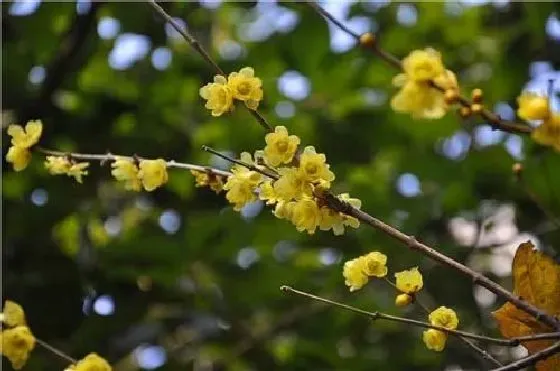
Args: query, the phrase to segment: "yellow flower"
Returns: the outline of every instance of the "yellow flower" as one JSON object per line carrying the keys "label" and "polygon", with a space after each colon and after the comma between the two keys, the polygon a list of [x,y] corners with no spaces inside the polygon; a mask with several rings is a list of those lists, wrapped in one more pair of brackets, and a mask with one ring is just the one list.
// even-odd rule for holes
{"label": "yellow flower", "polygon": [[26,124],[25,129],[18,125],[9,125],[7,131],[8,135],[12,136],[11,145],[24,148],[29,148],[38,142],[42,133],[42,122],[39,120],[33,120],[35,121],[30,121]]}
{"label": "yellow flower", "polygon": [[423,280],[422,276],[417,267],[407,270],[401,272],[395,273],[396,283],[397,289],[405,293],[412,294],[421,290],[423,286]]}
{"label": "yellow flower", "polygon": [[380,278],[386,276],[388,270],[386,266],[387,256],[379,252],[372,252],[362,257],[364,260],[364,264],[363,268],[366,275]]}
{"label": "yellow flower", "polygon": [[1,315],[2,321],[9,327],[23,326],[26,325],[25,314],[23,308],[18,304],[10,300],[6,300],[4,304],[4,309]]}
{"label": "yellow flower", "polygon": [[26,326],[19,326],[2,331],[0,334],[0,353],[6,357],[11,362],[13,369],[21,369],[26,363],[30,353],[33,349],[35,345],[35,339],[29,328]]}
{"label": "yellow flower", "polygon": [[285,201],[281,200],[276,203],[276,204],[274,212],[273,212],[276,217],[280,219],[284,219],[291,220],[293,215],[293,207],[296,203],[292,201]]}
{"label": "yellow flower", "polygon": [[45,167],[51,174],[56,175],[63,174],[67,174],[70,168],[71,168],[71,164],[68,158],[64,156],[46,156]]}
{"label": "yellow flower", "polygon": [[396,296],[395,303],[396,306],[403,307],[408,305],[412,302],[413,298],[411,295],[404,293]]}
{"label": "yellow flower", "polygon": [[199,93],[201,97],[207,100],[205,107],[211,110],[212,116],[219,116],[233,108],[233,99],[232,92],[225,77],[218,75],[214,77],[214,83],[208,83],[205,87],[200,88]]}
{"label": "yellow flower", "polygon": [[164,159],[158,159],[156,160],[141,160],[139,164],[139,168],[138,177],[141,181],[146,191],[152,191],[166,183],[168,179],[168,176],[166,168],[167,165]]}
{"label": "yellow flower", "polygon": [[79,361],[76,365],[72,365],[69,369],[73,371],[111,371],[112,369],[108,362],[103,358],[99,356],[95,353],[91,353]]}
{"label": "yellow flower", "polygon": [[19,146],[11,146],[8,151],[6,155],[6,161],[11,162],[15,171],[21,171],[25,169],[31,160],[32,157],[31,153],[27,148]]}
{"label": "yellow flower", "polygon": [[231,72],[228,78],[227,84],[231,91],[234,98],[244,101],[246,106],[251,109],[256,110],[259,104],[259,101],[263,99],[262,80],[254,76],[254,69],[249,67],[244,67],[238,72]]}
{"label": "yellow flower", "polygon": [[306,146],[300,158],[300,170],[304,179],[308,182],[314,182],[325,181],[322,185],[326,188],[330,187],[330,182],[335,179],[334,173],[329,170],[329,166],[326,162],[326,156],[323,154],[316,154],[314,146]]}
{"label": "yellow flower", "polygon": [[543,123],[532,131],[532,138],[538,143],[542,145],[548,146],[552,146],[555,150],[560,152],[560,114],[553,113],[551,116],[545,119]]}
{"label": "yellow flower", "polygon": [[301,232],[305,230],[310,234],[314,234],[315,230],[320,224],[321,212],[316,202],[313,198],[309,197],[304,197],[294,203],[293,207],[291,219],[297,230]]}
{"label": "yellow flower", "polygon": [[84,170],[89,166],[89,163],[85,162],[81,162],[83,163],[72,163],[70,167],[67,172],[68,177],[69,176],[73,176],[76,180],[78,183],[82,183],[82,176],[88,174],[88,170]]}
{"label": "yellow flower", "polygon": [[[242,165],[237,164],[232,167],[232,175],[228,177],[227,181],[224,186],[224,190],[227,190],[226,198],[230,203],[234,204],[234,210],[239,211],[244,205],[257,199],[255,192],[257,187],[261,181],[262,175],[259,173],[248,169]],[[241,155],[241,161],[245,163],[254,164],[250,153],[244,152]]]}
{"label": "yellow flower", "polygon": [[[444,93],[432,87],[427,82],[418,82],[408,79],[405,74],[399,74],[393,80],[393,84],[401,88],[399,92],[391,99],[391,108],[397,112],[410,114],[415,118],[436,119],[444,116],[447,110],[448,106],[445,100]],[[457,89],[457,84],[455,76],[451,71],[447,70],[442,74],[432,80],[443,89]]]}
{"label": "yellow flower", "polygon": [[218,193],[222,191],[223,187],[223,182],[222,177],[216,175],[212,173],[208,173],[203,171],[191,170],[191,174],[195,177],[195,187],[203,187],[207,186],[215,192]]}
{"label": "yellow flower", "polygon": [[351,292],[361,289],[368,281],[368,277],[365,272],[366,268],[366,262],[360,255],[360,257],[350,260],[345,263],[343,267],[343,276],[345,279],[345,283],[349,288]]}
{"label": "yellow flower", "polygon": [[141,191],[142,184],[138,176],[138,168],[134,161],[124,157],[118,157],[111,165],[112,169],[111,173],[117,180],[125,183],[125,189],[130,190],[137,191]]}
{"label": "yellow flower", "polygon": [[423,340],[427,348],[438,352],[444,349],[447,338],[447,334],[441,331],[433,329],[429,329],[423,332]]}
{"label": "yellow flower", "polygon": [[42,124],[40,120],[33,121],[30,121],[26,124],[25,129],[21,126],[17,125],[9,125],[7,131],[8,135],[12,137],[11,142],[12,145],[9,149],[6,155],[6,161],[11,162],[15,171],[21,171],[25,169],[31,160],[31,153],[28,149],[39,141],[42,131]]}
{"label": "yellow flower", "polygon": [[518,108],[517,112],[518,116],[525,120],[543,120],[549,117],[550,113],[549,100],[547,97],[543,96],[530,92],[524,92],[517,98]]}
{"label": "yellow flower", "polygon": [[296,168],[283,168],[278,170],[280,177],[273,185],[275,191],[279,198],[288,201],[294,199],[299,199],[305,196],[310,196],[312,192],[312,186],[305,180],[303,172]]}
{"label": "yellow flower", "polygon": [[432,325],[437,326],[443,327],[447,329],[454,330],[458,327],[459,321],[455,311],[451,309],[444,306],[440,306],[439,308],[433,311],[429,315],[429,320]]}
{"label": "yellow flower", "polygon": [[275,133],[268,133],[265,137],[266,145],[264,149],[265,161],[272,166],[277,166],[284,163],[289,163],[291,162],[299,144],[300,144],[300,138],[295,135],[288,135],[287,129],[283,126],[275,126]]}
{"label": "yellow flower", "polygon": [[259,194],[259,199],[265,201],[267,205],[275,204],[279,200],[277,195],[272,184],[272,181],[268,180],[261,184]]}
{"label": "yellow flower", "polygon": [[431,80],[444,73],[445,69],[439,52],[431,48],[427,48],[424,50],[414,50],[402,61],[403,69],[404,71],[411,80],[418,82],[423,82]]}

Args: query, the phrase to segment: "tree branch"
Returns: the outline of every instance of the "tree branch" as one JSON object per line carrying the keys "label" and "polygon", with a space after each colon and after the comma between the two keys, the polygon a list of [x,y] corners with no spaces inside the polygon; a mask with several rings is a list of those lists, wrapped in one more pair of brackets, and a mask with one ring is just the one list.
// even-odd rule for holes
{"label": "tree branch", "polygon": [[549,347],[546,348],[527,357],[512,363],[503,367],[497,368],[490,371],[513,371],[520,370],[528,366],[534,365],[539,361],[547,358],[556,354],[560,353],[560,340]]}
{"label": "tree branch", "polygon": [[[305,1],[319,14],[326,18],[346,33],[356,39],[360,45],[364,46],[368,50],[374,53],[390,65],[402,71],[402,62],[395,56],[380,47],[378,40],[372,42],[364,43],[360,42],[360,36],[346,27],[331,14],[325,10],[313,0]],[[491,127],[510,133],[525,134],[531,134],[532,128],[525,124],[514,122],[504,120],[494,113],[484,108],[480,111],[479,115],[488,121]],[[471,107],[472,101],[465,96],[459,95],[456,100],[462,107]],[[430,81],[430,86],[444,93],[445,89],[437,85],[434,81]]]}

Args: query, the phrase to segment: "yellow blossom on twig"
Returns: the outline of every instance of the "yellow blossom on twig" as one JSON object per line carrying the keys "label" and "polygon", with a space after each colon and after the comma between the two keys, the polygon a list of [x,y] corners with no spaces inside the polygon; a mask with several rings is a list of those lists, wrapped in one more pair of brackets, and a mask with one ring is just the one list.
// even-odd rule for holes
{"label": "yellow blossom on twig", "polygon": [[433,329],[429,329],[423,332],[423,340],[427,348],[436,351],[442,351],[445,347],[446,342],[447,338],[447,334],[441,331]]}
{"label": "yellow blossom on twig", "polygon": [[110,365],[106,360],[95,353],[91,353],[77,362],[78,363],[69,367],[67,370],[76,371],[110,371],[113,369]]}
{"label": "yellow blossom on twig", "polygon": [[140,191],[142,187],[142,183],[138,177],[139,170],[136,164],[133,160],[123,157],[118,157],[111,165],[112,168],[111,173],[118,181],[124,182],[125,189],[130,190],[136,191]]}
{"label": "yellow blossom on twig", "polygon": [[141,181],[146,191],[152,191],[166,183],[168,181],[167,166],[165,160],[161,159],[155,160],[141,160],[139,164],[139,168],[138,177]]}
{"label": "yellow blossom on twig", "polygon": [[525,120],[543,120],[549,117],[550,113],[549,99],[545,96],[542,96],[532,92],[524,92],[517,98],[518,108],[517,113],[519,117]]}
{"label": "yellow blossom on twig", "polygon": [[443,327],[451,330],[455,330],[459,324],[459,320],[454,310],[451,309],[444,306],[440,306],[440,307],[433,311],[429,315],[429,320],[432,325],[437,326]]}
{"label": "yellow blossom on twig", "polygon": [[233,72],[229,74],[227,84],[231,91],[234,98],[243,101],[248,108],[255,110],[258,108],[259,103],[263,98],[262,82],[260,78],[255,77],[253,68],[249,67],[245,67],[237,72]]}
{"label": "yellow blossom on twig", "polygon": [[421,290],[423,286],[423,278],[417,267],[400,272],[396,273],[395,272],[396,284],[398,290],[404,293],[413,294]]}
{"label": "yellow blossom on twig", "polygon": [[214,77],[214,81],[199,89],[199,93],[201,97],[207,100],[205,107],[211,111],[212,116],[220,116],[233,108],[233,99],[232,92],[225,77],[218,75]]}
{"label": "yellow blossom on twig", "polygon": [[278,165],[291,162],[297,149],[297,147],[300,143],[300,138],[295,135],[288,135],[287,129],[283,126],[275,126],[275,132],[266,134],[265,139],[266,143],[267,143],[264,149],[264,155],[267,163],[273,166],[278,166]]}
{"label": "yellow blossom on twig", "polygon": [[13,369],[21,369],[26,363],[30,353],[34,349],[36,340],[29,328],[26,326],[19,326],[7,329],[0,332],[0,353],[6,357],[11,362]]}
{"label": "yellow blossom on twig", "polygon": [[6,300],[4,304],[4,308],[1,314],[3,324],[4,323],[9,327],[21,326],[26,325],[25,314],[23,308],[18,304],[10,300]]}

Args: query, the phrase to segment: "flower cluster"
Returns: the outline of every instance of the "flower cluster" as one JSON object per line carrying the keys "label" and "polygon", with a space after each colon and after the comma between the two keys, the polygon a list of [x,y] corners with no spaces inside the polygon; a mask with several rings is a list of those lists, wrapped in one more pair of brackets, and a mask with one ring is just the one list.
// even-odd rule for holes
{"label": "flower cluster", "polygon": [[66,174],[67,175],[75,178],[78,183],[82,183],[82,176],[87,175],[88,173],[87,168],[89,167],[89,163],[85,162],[76,162],[69,156],[47,156],[45,163],[44,162],[45,167],[51,174],[56,175]]}
{"label": "flower cluster", "polygon": [[[458,326],[459,320],[455,311],[444,306],[441,306],[429,314],[428,318],[431,325],[445,328],[451,330],[455,330]],[[444,349],[448,335],[447,333],[442,331],[431,328],[423,332],[423,340],[427,348],[436,351],[441,351]]]}
{"label": "flower cluster", "polygon": [[14,369],[21,369],[26,363],[31,351],[34,349],[36,340],[26,323],[25,314],[22,307],[18,304],[7,299],[4,305],[4,310],[1,315],[1,320],[8,329],[3,329],[0,333],[0,353],[6,357],[11,363]]}
{"label": "flower cluster", "polygon": [[405,306],[411,303],[414,298],[414,294],[422,289],[423,285],[423,278],[417,267],[407,270],[395,273],[395,282],[396,288],[402,293],[397,296],[395,302],[396,306]]}
{"label": "flower cluster", "polygon": [[236,99],[244,102],[247,107],[253,110],[257,109],[260,102],[263,98],[262,82],[260,78],[255,77],[253,68],[245,67],[237,72],[233,72],[229,74],[228,78],[220,75],[215,76],[213,82],[209,83],[200,89],[199,93],[202,98],[207,100],[205,107],[211,111],[212,116],[220,116],[233,108],[233,101]]}
{"label": "flower cluster", "polygon": [[536,142],[546,146],[550,146],[560,153],[560,114],[556,112],[552,112],[548,98],[531,92],[526,92],[521,94],[517,99],[518,105],[518,109],[517,113],[520,118],[527,120],[536,120],[541,121],[540,125],[532,131],[532,137]]}
{"label": "flower cluster", "polygon": [[17,125],[9,125],[7,131],[8,135],[12,137],[11,142],[12,145],[9,149],[6,155],[6,161],[11,162],[15,171],[21,171],[25,169],[31,160],[31,155],[30,148],[38,142],[42,133],[42,123],[39,119],[35,121],[30,121],[26,124],[25,129],[21,126]]}
{"label": "flower cluster", "polygon": [[345,262],[343,269],[343,276],[345,279],[345,284],[350,287],[350,291],[355,291],[361,289],[368,281],[370,277],[374,277],[381,278],[386,276],[388,270],[386,264],[387,260],[387,256],[377,251],[366,254]]}
{"label": "flower cluster", "polygon": [[400,88],[399,92],[391,99],[391,106],[395,111],[403,113],[408,113],[417,118],[436,119],[444,116],[448,106],[445,99],[444,91],[454,91],[458,90],[457,80],[453,72],[445,69],[440,53],[433,49],[429,48],[423,50],[414,50],[402,61],[403,73],[398,74],[393,80],[393,85]]}
{"label": "flower cluster", "polygon": [[[297,150],[301,139],[294,135],[290,135],[285,127],[277,126],[274,132],[270,133],[265,136],[266,145],[264,149],[255,152],[254,161],[251,154],[244,152],[241,156],[241,161],[248,166],[237,164],[233,166],[231,175],[224,186],[227,200],[234,205],[234,210],[239,210],[249,202],[255,201],[257,197],[270,205],[275,205],[274,215],[281,219],[286,219],[292,222],[298,230],[313,234],[317,228],[324,230],[332,230],[335,235],[342,235],[346,226],[355,228],[359,227],[359,221],[354,218],[333,210],[324,204],[317,194],[329,188],[335,176],[326,162],[326,155],[317,152],[313,146],[308,146],[298,155]],[[339,194],[338,198],[356,208],[361,208],[361,200],[350,198],[349,193]]]}
{"label": "flower cluster", "polygon": [[152,160],[141,160],[137,161],[126,157],[117,157],[115,161],[111,164],[112,169],[111,174],[119,181],[123,182],[126,190],[140,191],[143,186],[146,191],[152,191],[166,183],[168,179],[167,169],[167,165],[166,161],[162,159]]}
{"label": "flower cluster", "polygon": [[[32,350],[34,349],[37,342],[33,334],[27,325],[23,308],[18,304],[7,299],[4,304],[4,309],[0,316],[1,321],[6,328],[3,328],[0,333],[0,353],[8,359],[11,363],[13,368],[17,370],[22,368],[26,363]],[[113,370],[106,360],[94,353],[93,352],[75,364],[68,367],[65,371],[89,371],[93,370],[100,371],[109,371]]]}

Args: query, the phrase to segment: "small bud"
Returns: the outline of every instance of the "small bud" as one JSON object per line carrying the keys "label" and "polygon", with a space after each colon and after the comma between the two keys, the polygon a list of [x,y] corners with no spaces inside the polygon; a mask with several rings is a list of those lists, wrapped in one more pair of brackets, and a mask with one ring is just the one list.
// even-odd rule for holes
{"label": "small bud", "polygon": [[374,46],[376,41],[375,36],[374,34],[370,32],[365,32],[367,33],[362,34],[359,39],[360,45],[366,47],[370,47]]}
{"label": "small bud", "polygon": [[445,89],[444,98],[446,103],[450,105],[451,104],[452,104],[457,100],[458,96],[458,94],[456,90],[454,89],[447,89],[446,91]]}
{"label": "small bud", "polygon": [[477,88],[473,90],[471,95],[474,103],[480,103],[482,102],[483,94],[482,90],[478,88]]}
{"label": "small bud", "polygon": [[512,172],[516,175],[520,175],[523,170],[523,165],[520,163],[514,163],[512,167]]}
{"label": "small bud", "polygon": [[468,107],[462,107],[459,109],[459,113],[461,117],[465,118],[469,117],[472,113],[470,108]]}
{"label": "small bud", "polygon": [[472,104],[470,108],[472,112],[472,113],[477,114],[481,112],[483,108],[484,107],[480,104],[477,103],[473,104]]}
{"label": "small bud", "polygon": [[412,302],[412,298],[413,299],[411,295],[404,293],[402,294],[397,295],[395,301],[395,305],[399,307],[403,307],[408,305]]}

